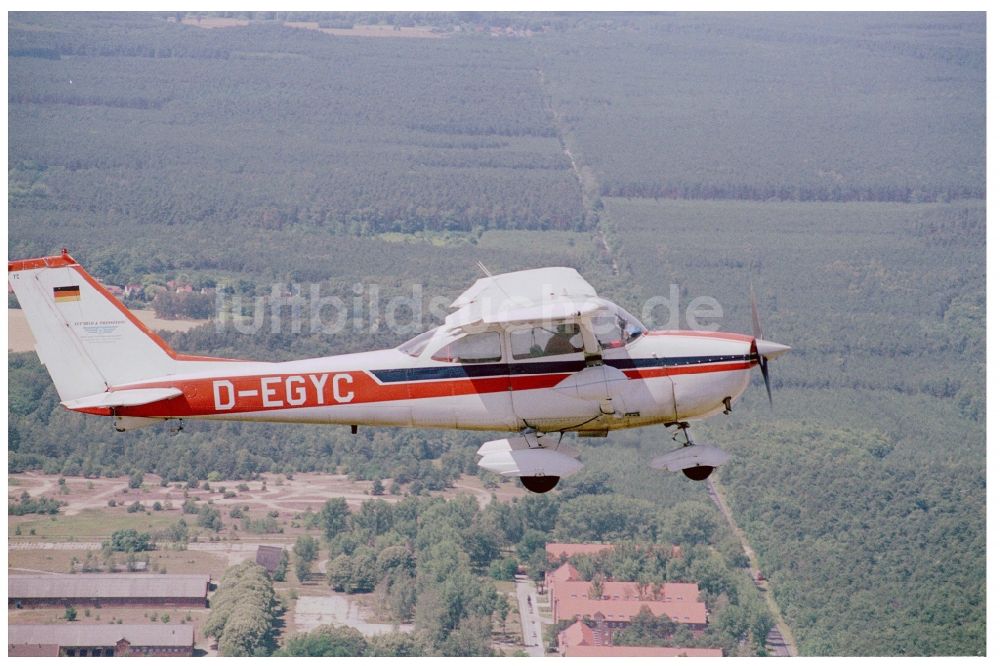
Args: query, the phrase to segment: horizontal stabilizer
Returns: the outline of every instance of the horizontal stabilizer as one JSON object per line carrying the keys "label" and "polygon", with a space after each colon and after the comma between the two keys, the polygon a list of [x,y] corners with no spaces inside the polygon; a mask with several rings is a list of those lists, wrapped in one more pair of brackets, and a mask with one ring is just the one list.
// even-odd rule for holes
{"label": "horizontal stabilizer", "polygon": [[93,408],[129,407],[149,404],[173,398],[182,394],[182,389],[170,387],[172,388],[157,388],[133,389],[101,393],[63,402],[61,404],[68,409],[75,410]]}
{"label": "horizontal stabilizer", "polygon": [[666,469],[670,471],[679,471],[694,467],[718,467],[730,459],[730,454],[718,448],[704,445],[682,447],[656,458],[648,463],[655,469]]}

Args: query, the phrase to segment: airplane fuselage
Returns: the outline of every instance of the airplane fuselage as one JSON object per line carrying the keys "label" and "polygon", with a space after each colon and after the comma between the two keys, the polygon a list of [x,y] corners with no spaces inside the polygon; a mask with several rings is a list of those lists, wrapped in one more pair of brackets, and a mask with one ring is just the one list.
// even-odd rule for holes
{"label": "airplane fuselage", "polygon": [[500,362],[472,363],[442,362],[393,349],[285,362],[211,361],[181,362],[177,374],[116,387],[112,391],[157,388],[177,388],[181,395],[151,404],[111,408],[95,407],[77,410],[129,419],[204,419],[506,431],[518,431],[528,427],[542,432],[563,431],[597,432],[704,418],[723,411],[725,399],[736,400],[746,388],[756,359],[751,335],[686,331],[650,331],[622,347],[604,349],[602,363],[590,368],[582,353],[516,360],[511,357],[506,338]]}
{"label": "airplane fuselage", "polygon": [[59,255],[8,262],[9,281],[33,331],[38,355],[52,377],[63,407],[82,413],[111,416],[116,430],[140,428],[169,420],[192,419],[405,427],[518,432],[514,436],[488,441],[478,448],[479,467],[504,476],[517,476],[531,492],[547,492],[582,467],[578,453],[560,437],[544,438],[545,433],[572,432],[598,437],[614,430],[657,424],[673,425],[683,446],[649,463],[702,481],[730,456],[716,447],[695,444],[687,433],[689,422],[729,410],[748,385],[752,368],[759,366],[770,398],[767,361],[789,351],[789,347],[762,339],[753,296],[751,302],[754,335],[688,331],[648,331],[637,318],[599,295],[573,268],[553,267],[486,276],[458,296],[444,322],[393,349],[276,363],[192,356],[175,352],[65,252]]}

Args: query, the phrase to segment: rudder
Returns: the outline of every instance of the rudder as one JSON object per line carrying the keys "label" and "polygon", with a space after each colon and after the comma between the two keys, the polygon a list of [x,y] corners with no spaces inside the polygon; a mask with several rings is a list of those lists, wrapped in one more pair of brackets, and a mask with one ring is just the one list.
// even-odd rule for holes
{"label": "rudder", "polygon": [[110,388],[174,373],[176,365],[176,354],[161,338],[151,331],[64,251],[62,255],[8,262],[9,281],[17,297],[36,342],[36,351],[53,380],[61,400],[68,401],[104,392]]}

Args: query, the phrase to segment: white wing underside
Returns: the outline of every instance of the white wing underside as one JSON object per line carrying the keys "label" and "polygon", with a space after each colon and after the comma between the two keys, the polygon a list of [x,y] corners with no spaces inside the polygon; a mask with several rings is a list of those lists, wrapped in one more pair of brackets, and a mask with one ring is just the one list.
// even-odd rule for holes
{"label": "white wing underside", "polygon": [[602,303],[595,290],[575,269],[563,267],[550,267],[489,276],[478,280],[452,303],[451,307],[457,309],[446,318],[445,325],[451,329],[473,329],[498,323],[512,325],[543,321],[555,321],[577,319],[601,309]]}

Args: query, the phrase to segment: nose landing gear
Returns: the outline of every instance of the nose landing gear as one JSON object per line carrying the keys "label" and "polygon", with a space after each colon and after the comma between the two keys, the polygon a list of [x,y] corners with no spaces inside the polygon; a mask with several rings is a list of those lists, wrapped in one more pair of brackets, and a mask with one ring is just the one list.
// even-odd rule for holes
{"label": "nose landing gear", "polygon": [[688,478],[695,481],[704,481],[711,475],[715,468],[710,466],[700,465],[682,469],[684,475]]}

